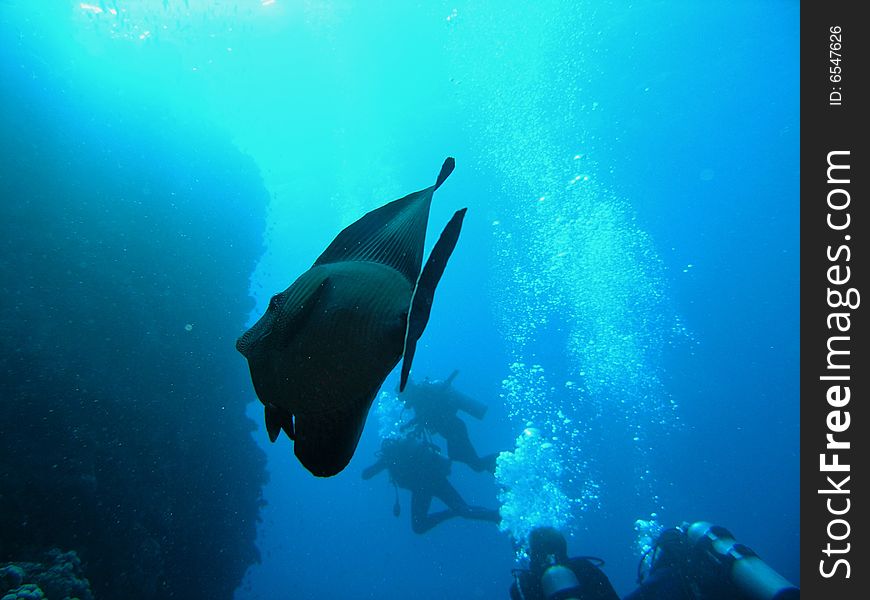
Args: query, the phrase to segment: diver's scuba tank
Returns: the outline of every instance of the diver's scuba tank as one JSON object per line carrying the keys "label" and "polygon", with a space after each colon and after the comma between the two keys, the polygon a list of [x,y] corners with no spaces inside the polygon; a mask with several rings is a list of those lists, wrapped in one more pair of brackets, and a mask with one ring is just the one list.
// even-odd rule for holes
{"label": "diver's scuba tank", "polygon": [[487,405],[452,388],[451,393],[451,399],[455,404],[456,408],[479,420],[483,419],[488,409]]}
{"label": "diver's scuba tank", "polygon": [[724,528],[701,520],[692,524],[684,523],[683,528],[689,545],[697,555],[713,561],[731,583],[750,600],[793,600],[799,598],[799,590],[765,563],[749,548],[736,542],[731,533]]}
{"label": "diver's scuba tank", "polygon": [[541,587],[545,600],[579,600],[580,596],[580,584],[574,572],[570,569],[560,564],[553,564],[543,571],[541,578]]}
{"label": "diver's scuba tank", "polygon": [[455,369],[448,378],[441,383],[445,391],[449,389],[449,394],[448,398],[451,405],[457,409],[462,411],[479,420],[483,419],[488,409],[487,405],[464,394],[452,387],[452,383],[460,372]]}

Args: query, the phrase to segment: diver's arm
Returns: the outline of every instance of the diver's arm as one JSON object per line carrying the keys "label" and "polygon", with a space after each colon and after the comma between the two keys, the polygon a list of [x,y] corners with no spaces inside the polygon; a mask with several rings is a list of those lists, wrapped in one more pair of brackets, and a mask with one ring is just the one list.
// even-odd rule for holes
{"label": "diver's arm", "polygon": [[365,481],[370,479],[382,471],[387,467],[386,463],[382,458],[375,463],[364,469],[362,473],[362,477]]}

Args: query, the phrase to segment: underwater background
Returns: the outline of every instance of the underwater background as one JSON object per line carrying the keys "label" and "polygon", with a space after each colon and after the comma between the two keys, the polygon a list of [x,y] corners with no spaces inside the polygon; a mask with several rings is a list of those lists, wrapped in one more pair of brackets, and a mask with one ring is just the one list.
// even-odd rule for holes
{"label": "underwater background", "polygon": [[[506,598],[520,543],[531,524],[558,525],[568,536],[570,553],[599,556],[620,595],[633,590],[639,556],[659,528],[699,519],[722,525],[798,586],[798,310],[798,2],[690,2],[159,0],[42,3],[0,0],[0,563],[27,564],[48,597],[145,598]],[[456,171],[434,198],[427,249],[454,210],[468,206],[464,230],[437,292],[430,321],[417,349],[412,378],[445,378],[457,368],[456,388],[490,407],[483,421],[464,417],[479,453],[503,451],[495,478],[455,463],[450,479],[469,503],[502,509],[502,525],[453,519],[420,536],[410,531],[408,492],[399,491],[401,515],[393,517],[395,492],[385,476],[363,481],[360,472],[375,461],[399,376],[389,375],[350,466],[333,479],[314,478],[297,461],[287,438],[270,445],[245,362],[234,341],[348,223],[384,203],[432,184],[446,156],[456,157]]]}

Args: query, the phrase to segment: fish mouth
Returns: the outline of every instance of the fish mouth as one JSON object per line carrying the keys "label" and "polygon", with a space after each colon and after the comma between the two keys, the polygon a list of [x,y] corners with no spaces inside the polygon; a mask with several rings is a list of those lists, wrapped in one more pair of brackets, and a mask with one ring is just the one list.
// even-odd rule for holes
{"label": "fish mouth", "polygon": [[258,323],[253,326],[237,339],[235,346],[238,352],[240,352],[245,358],[249,358],[253,348],[273,332],[273,328],[263,323]]}
{"label": "fish mouth", "polygon": [[[236,340],[236,349],[244,356],[249,359],[253,350],[268,337],[277,331],[281,331],[288,320],[291,306],[286,300],[287,292],[274,296],[266,311],[248,330]],[[274,302],[279,296],[283,297],[282,302]]]}
{"label": "fish mouth", "polygon": [[238,338],[235,344],[237,351],[247,358],[251,347],[253,342],[252,338],[253,338],[251,330],[249,330]]}

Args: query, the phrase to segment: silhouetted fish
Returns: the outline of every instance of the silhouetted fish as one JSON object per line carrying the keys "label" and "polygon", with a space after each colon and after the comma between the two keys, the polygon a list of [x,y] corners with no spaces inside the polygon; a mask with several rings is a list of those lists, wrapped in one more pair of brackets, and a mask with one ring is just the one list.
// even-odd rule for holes
{"label": "silhouetted fish", "polygon": [[373,210],[343,230],[309,269],[284,291],[273,297],[265,314],[235,343],[238,350],[247,358],[256,394],[265,406],[266,427],[273,443],[282,429],[294,441],[296,457],[316,476],[332,476],[344,469],[355,451],[372,401],[386,377],[404,355],[400,387],[405,387],[417,342],[427,324],[435,289],[458,239],[466,208],[456,212],[444,229],[421,273],[425,235],[432,196],[454,169],[454,159],[447,158],[434,185]]}

